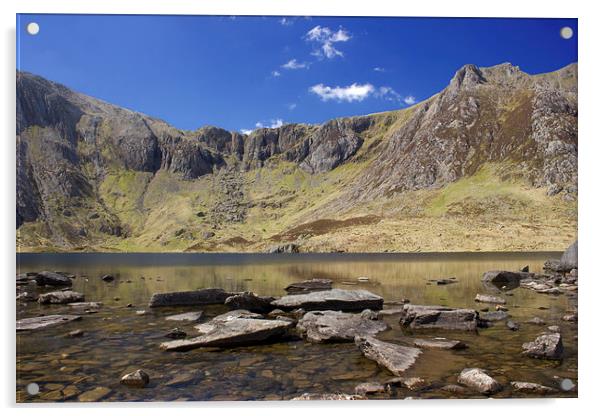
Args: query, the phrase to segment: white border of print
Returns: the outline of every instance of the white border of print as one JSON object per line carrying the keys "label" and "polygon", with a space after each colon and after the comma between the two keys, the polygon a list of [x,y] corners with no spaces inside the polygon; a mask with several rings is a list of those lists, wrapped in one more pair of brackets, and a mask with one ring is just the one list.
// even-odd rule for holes
{"label": "white border of print", "polygon": [[0,344],[5,362],[0,376],[2,401],[12,415],[16,411],[43,412],[50,416],[82,412],[78,405],[57,404],[50,409],[41,410],[32,405],[14,407],[15,334],[14,330],[15,304],[13,275],[15,271],[15,144],[14,140],[15,100],[15,13],[190,14],[253,15],[435,16],[468,17],[579,17],[579,79],[581,87],[579,93],[579,154],[579,222],[581,291],[580,300],[580,334],[579,399],[463,400],[444,400],[368,402],[291,402],[219,403],[213,402],[122,404],[89,404],[85,411],[90,415],[105,415],[107,410],[116,415],[142,412],[146,415],[163,415],[172,408],[178,412],[202,412],[234,414],[260,411],[264,414],[306,415],[318,411],[339,411],[349,415],[364,415],[371,407],[380,412],[416,412],[443,413],[447,416],[474,413],[506,416],[510,413],[526,411],[556,415],[576,415],[597,405],[600,364],[598,345],[600,334],[595,321],[600,313],[595,310],[601,289],[599,272],[596,268],[597,237],[602,234],[600,227],[600,157],[602,150],[600,143],[600,99],[602,95],[599,70],[602,66],[599,42],[602,37],[601,15],[594,1],[542,1],[506,0],[502,2],[427,0],[409,2],[378,0],[359,1],[345,0],[217,0],[211,1],[177,0],[161,1],[91,0],[78,2],[67,0],[4,0],[0,2],[2,25],[2,65],[0,113],[3,134],[0,153],[2,158],[0,188],[3,232],[1,242],[4,294],[2,327],[5,341]]}

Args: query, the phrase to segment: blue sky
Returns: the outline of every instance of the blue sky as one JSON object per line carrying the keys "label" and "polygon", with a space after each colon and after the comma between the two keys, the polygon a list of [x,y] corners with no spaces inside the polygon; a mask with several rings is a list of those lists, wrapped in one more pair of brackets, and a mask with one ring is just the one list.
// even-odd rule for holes
{"label": "blue sky", "polygon": [[[42,15],[17,15],[17,69],[32,72],[94,97],[160,118],[179,128],[192,130],[207,124],[239,131],[294,122],[320,123],[335,117],[357,115],[402,108],[427,98],[445,87],[457,69],[468,62],[484,67],[510,61],[529,74],[553,71],[577,60],[577,19],[487,19],[303,17]],[[27,34],[26,27],[29,22],[38,22],[41,31],[35,36]],[[572,28],[574,36],[565,40],[559,33],[564,26]]]}

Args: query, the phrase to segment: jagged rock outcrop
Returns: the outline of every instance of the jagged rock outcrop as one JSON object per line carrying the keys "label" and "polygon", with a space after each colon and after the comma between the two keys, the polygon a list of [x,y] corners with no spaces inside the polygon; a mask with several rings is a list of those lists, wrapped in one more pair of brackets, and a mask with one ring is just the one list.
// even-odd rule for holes
{"label": "jagged rock outcrop", "polygon": [[[460,68],[443,91],[408,109],[386,113],[335,119],[321,125],[289,124],[276,128],[260,128],[247,135],[211,126],[202,127],[194,131],[182,131],[158,119],[101,101],[35,75],[23,72],[17,72],[17,137],[16,146],[17,176],[16,221],[18,229],[25,223],[40,223],[34,236],[42,235],[43,244],[63,249],[104,244],[107,237],[128,238],[145,219],[132,220],[121,212],[123,191],[111,189],[109,197],[101,192],[107,178],[116,172],[120,175],[147,175],[138,184],[142,195],[130,204],[146,216],[145,187],[158,175],[165,171],[185,182],[215,174],[213,199],[207,202],[206,216],[217,229],[248,221],[248,209],[256,204],[279,210],[292,200],[304,198],[303,192],[288,191],[276,201],[262,189],[258,193],[246,172],[283,165],[287,169],[291,164],[303,174],[318,178],[342,165],[353,164],[340,188],[326,198],[328,210],[315,206],[316,214],[346,211],[378,200],[381,205],[399,193],[416,190],[441,188],[459,179],[473,175],[486,163],[504,163],[504,170],[495,173],[502,178],[523,178],[534,187],[545,187],[549,196],[560,195],[567,200],[577,199],[577,65],[573,64],[549,74],[529,75],[509,63],[486,68],[469,65]],[[234,239],[233,244],[246,244],[244,239]]]}

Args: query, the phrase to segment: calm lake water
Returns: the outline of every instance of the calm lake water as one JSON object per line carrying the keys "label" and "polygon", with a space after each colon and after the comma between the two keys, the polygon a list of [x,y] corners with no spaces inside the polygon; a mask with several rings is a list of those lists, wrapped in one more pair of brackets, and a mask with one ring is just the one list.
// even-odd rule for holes
{"label": "calm lake water", "polygon": [[[104,304],[97,314],[84,314],[82,320],[38,331],[17,334],[17,400],[28,402],[65,400],[77,401],[82,393],[101,387],[107,388],[103,401],[242,400],[287,400],[304,393],[353,393],[356,384],[369,381],[385,382],[393,375],[362,356],[354,344],[313,345],[300,340],[259,346],[217,350],[199,349],[183,353],[163,352],[158,348],[166,332],[176,326],[195,336],[194,323],[167,321],[164,317],[175,313],[203,309],[205,321],[227,310],[222,306],[147,309],[147,303],[153,293],[219,287],[229,291],[252,291],[261,295],[283,296],[287,284],[313,278],[332,278],[335,288],[368,290],[392,302],[408,298],[415,304],[432,304],[479,309],[488,305],[474,303],[475,294],[488,292],[481,282],[482,273],[489,270],[517,270],[526,265],[537,273],[547,258],[560,258],[560,253],[447,254],[320,254],[276,255],[192,254],[17,254],[17,272],[53,270],[76,274],[73,289],[85,294],[87,301],[98,301]],[[502,320],[476,334],[435,332],[412,334],[400,328],[397,316],[384,317],[391,329],[378,335],[381,339],[408,345],[417,337],[443,336],[464,341],[470,348],[460,351],[424,350],[415,365],[403,375],[423,377],[433,385],[421,393],[396,388],[387,398],[421,397],[425,398],[484,397],[472,394],[461,396],[442,391],[440,387],[455,382],[462,368],[482,367],[506,387],[494,397],[522,397],[511,391],[509,381],[530,381],[557,388],[567,378],[577,384],[577,324],[562,321],[562,316],[575,307],[575,302],[564,295],[550,296],[519,288],[506,298],[511,319],[521,325],[519,332],[509,331]],[[531,341],[549,325],[559,325],[565,348],[565,357],[560,363],[521,356],[521,343]],[[33,302],[17,302],[17,319],[55,313],[74,313],[65,306],[43,306]],[[121,375],[143,368],[152,378],[146,389],[131,389],[119,384]],[[457,277],[458,283],[444,286],[429,283],[429,279]],[[26,394],[26,385],[36,382],[41,392],[34,396]],[[546,327],[525,323],[535,316],[545,319]],[[76,329],[85,330],[84,337],[71,338],[64,335]],[[114,274],[116,280],[107,284],[99,278],[105,274]],[[558,393],[562,397],[576,397],[576,391]],[[369,282],[357,282],[359,276],[369,276]],[[141,310],[148,310],[145,315],[136,314]]]}

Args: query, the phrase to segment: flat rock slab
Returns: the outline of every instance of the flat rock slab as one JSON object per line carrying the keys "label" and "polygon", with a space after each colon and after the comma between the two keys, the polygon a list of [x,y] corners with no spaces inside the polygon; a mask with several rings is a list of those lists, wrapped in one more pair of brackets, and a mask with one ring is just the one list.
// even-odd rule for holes
{"label": "flat rock slab", "polygon": [[362,314],[354,314],[335,311],[313,311],[305,314],[297,324],[297,328],[302,335],[309,341],[313,343],[344,342],[353,342],[356,336],[371,336],[388,329],[388,325],[381,321],[371,319]]}
{"label": "flat rock slab", "polygon": [[478,315],[476,311],[471,309],[461,309],[438,306],[431,306],[406,304],[403,308],[403,312],[400,319],[400,325],[414,329],[440,329],[449,330],[476,331],[477,327],[477,319]]}
{"label": "flat rock slab", "polygon": [[199,290],[178,292],[158,293],[152,295],[149,303],[149,307],[178,306],[190,306],[214,304],[223,304],[227,298],[235,294],[227,292],[219,288],[208,288]]}
{"label": "flat rock slab", "polygon": [[307,311],[316,310],[361,311],[367,309],[382,309],[383,303],[383,298],[365,290],[354,290],[332,289],[332,290],[313,292],[305,294],[292,295],[288,295],[272,302],[273,307],[285,310],[289,310],[301,308]]}
{"label": "flat rock slab", "polygon": [[224,302],[227,307],[234,310],[238,309],[242,309],[260,313],[268,313],[275,308],[270,303],[276,299],[273,297],[267,297],[259,296],[251,292],[245,292],[243,293],[234,295],[227,298]]}
{"label": "flat rock slab", "polygon": [[505,304],[506,300],[503,298],[497,296],[482,294],[477,294],[475,298],[475,302],[487,303],[500,304]]}
{"label": "flat rock slab", "polygon": [[486,321],[492,322],[495,321],[499,321],[507,319],[509,316],[507,312],[503,311],[499,310],[501,311],[481,312],[479,315],[479,319]]}
{"label": "flat rock slab", "polygon": [[66,291],[56,291],[38,295],[38,303],[43,304],[66,304],[71,303],[82,302],[86,300],[83,294],[75,291],[68,290]]}
{"label": "flat rock slab", "polygon": [[82,318],[78,315],[48,315],[45,316],[30,318],[21,319],[16,322],[16,331],[34,330],[68,323]]}
{"label": "flat rock slab", "polygon": [[492,394],[501,390],[503,386],[493,378],[487,374],[484,370],[477,368],[467,368],[462,371],[458,378],[459,383],[479,392],[483,394]]}
{"label": "flat rock slab", "polygon": [[78,309],[99,309],[103,306],[102,302],[72,302],[74,303],[70,303],[66,304],[71,308]]}
{"label": "flat rock slab", "polygon": [[43,271],[37,274],[36,274],[35,278],[37,285],[42,286],[72,286],[72,280],[67,276],[59,273],[47,271]]}
{"label": "flat rock slab", "polygon": [[312,279],[299,282],[293,283],[286,287],[284,290],[289,293],[299,293],[317,291],[328,290],[332,289],[332,280],[328,279]]}
{"label": "flat rock slab", "polygon": [[434,339],[418,339],[414,340],[414,345],[419,348],[436,349],[458,350],[467,348],[466,344],[461,341],[457,340],[451,340],[443,338],[436,338]]}
{"label": "flat rock slab", "polygon": [[512,381],[510,384],[514,390],[523,393],[530,393],[539,395],[554,394],[558,392],[558,390],[550,387],[544,386],[540,384],[528,382]]}
{"label": "flat rock slab", "polygon": [[355,343],[365,357],[376,362],[381,366],[387,369],[394,375],[399,376],[414,364],[421,352],[418,348],[404,346],[390,343],[378,340],[372,337],[355,337]]}
{"label": "flat rock slab", "polygon": [[201,318],[203,314],[203,311],[197,311],[193,312],[189,312],[173,315],[172,315],[165,317],[166,320],[175,321],[181,321],[198,322]]}
{"label": "flat rock slab", "polygon": [[523,354],[533,358],[557,360],[562,359],[564,349],[560,333],[552,333],[550,334],[544,334],[539,336],[532,342],[524,343],[522,346],[523,350]]}
{"label": "flat rock slab", "polygon": [[185,340],[179,340],[162,343],[160,347],[164,350],[169,351],[187,351],[193,349],[204,347],[233,347],[245,345],[252,345],[261,343],[278,338],[285,334],[294,324],[286,321],[250,318],[233,318],[223,322],[214,322],[207,327],[208,330],[198,337]]}

